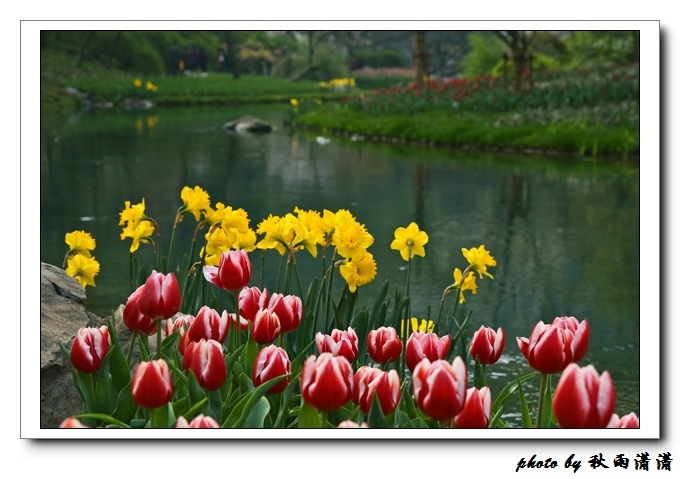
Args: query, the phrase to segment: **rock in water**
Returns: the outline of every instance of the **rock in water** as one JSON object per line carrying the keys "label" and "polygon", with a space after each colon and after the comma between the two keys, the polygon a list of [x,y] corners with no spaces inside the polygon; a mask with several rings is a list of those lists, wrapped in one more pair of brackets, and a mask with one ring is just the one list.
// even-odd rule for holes
{"label": "rock in water", "polygon": [[238,133],[267,133],[273,131],[274,129],[273,125],[261,119],[250,116],[246,116],[224,123],[223,128],[228,131],[234,131]]}

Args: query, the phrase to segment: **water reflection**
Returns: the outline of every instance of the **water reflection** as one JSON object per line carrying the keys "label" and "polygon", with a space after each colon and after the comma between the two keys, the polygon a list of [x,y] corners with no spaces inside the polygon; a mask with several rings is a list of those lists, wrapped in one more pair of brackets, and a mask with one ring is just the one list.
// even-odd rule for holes
{"label": "water reflection", "polygon": [[[377,145],[333,137],[328,145],[315,142],[315,135],[284,129],[282,110],[253,108],[167,111],[144,115],[118,113],[85,117],[72,121],[45,121],[41,130],[41,260],[59,265],[64,254],[64,233],[84,228],[97,239],[96,255],[102,266],[96,288],[88,289],[87,306],[100,315],[107,315],[129,295],[127,256],[129,245],[119,240],[118,215],[127,199],[135,203],[145,198],[148,213],[162,226],[161,244],[166,249],[182,186],[199,185],[210,193],[212,201],[247,210],[253,228],[269,214],[284,215],[297,207],[316,210],[348,208],[376,239],[371,249],[378,265],[378,278],[360,290],[360,301],[368,301],[387,278],[391,285],[405,285],[405,264],[390,246],[395,228],[414,221],[430,235],[426,258],[415,257],[411,273],[412,315],[422,318],[435,316],[443,289],[453,282],[453,269],[466,267],[460,248],[485,245],[499,262],[491,279],[478,280],[479,292],[458,309],[463,315],[472,310],[471,332],[481,325],[504,328],[508,339],[501,363],[489,371],[499,385],[529,369],[514,343],[515,336],[528,336],[537,321],[551,322],[555,316],[570,315],[590,320],[593,344],[583,362],[612,373],[620,398],[617,413],[639,412],[639,175],[637,169],[536,158],[500,157],[456,153],[396,145]],[[245,136],[228,134],[220,127],[224,122],[247,113],[264,118],[278,126],[274,134]],[[320,263],[307,256],[299,259],[304,282],[319,275]],[[177,244],[189,245],[194,226],[187,219],[178,232]],[[272,289],[279,258],[268,254],[266,284]],[[258,272],[259,253],[252,259]],[[454,307],[449,297],[445,308]]]}

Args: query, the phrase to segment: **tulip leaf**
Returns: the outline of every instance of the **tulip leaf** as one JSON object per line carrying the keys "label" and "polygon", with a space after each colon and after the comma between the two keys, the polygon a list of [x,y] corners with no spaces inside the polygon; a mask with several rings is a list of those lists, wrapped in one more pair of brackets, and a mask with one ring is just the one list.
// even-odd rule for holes
{"label": "tulip leaf", "polygon": [[298,414],[298,428],[308,429],[309,428],[323,428],[322,420],[317,409],[302,400],[302,405]]}
{"label": "tulip leaf", "polygon": [[147,424],[146,427],[155,428],[173,428],[176,424],[176,420],[171,403],[168,402],[164,405],[150,410],[151,419]]}
{"label": "tulip leaf", "polygon": [[533,424],[531,419],[527,402],[520,383],[518,383],[518,389],[519,393],[521,410],[522,420],[522,424],[524,428],[532,428]]}
{"label": "tulip leaf", "polygon": [[[298,372],[291,380],[284,391],[282,395],[282,402],[280,406],[279,411],[274,426],[275,428],[280,426],[281,421],[285,418],[288,411],[288,405],[290,404],[290,400],[293,393],[298,384],[298,379],[302,372]],[[303,357],[302,354],[298,357]]]}
{"label": "tulip leaf", "polygon": [[386,309],[386,305],[385,300],[389,287],[389,280],[385,280],[385,281],[378,292],[375,298],[372,310],[370,315],[369,324],[371,329],[376,329],[384,324],[384,316],[382,316],[383,324],[379,324],[379,320],[380,316],[384,314],[382,309]]}
{"label": "tulip leaf", "polygon": [[222,428],[237,428],[242,427],[248,416],[251,410],[259,400],[261,398],[265,395],[270,388],[284,379],[288,375],[282,375],[267,381],[242,396],[234,407],[229,415],[222,424]]}
{"label": "tulip leaf", "polygon": [[116,394],[123,390],[131,381],[130,368],[119,343],[114,343],[113,348],[114,352],[108,354],[113,354],[110,365],[110,370],[112,385]]}
{"label": "tulip leaf", "polygon": [[474,373],[474,388],[480,389],[486,386],[485,377],[485,373],[484,368],[481,364],[478,357],[475,358]]}
{"label": "tulip leaf", "polygon": [[170,358],[173,356],[173,352],[177,347],[178,342],[179,344],[180,335],[179,331],[174,331],[171,335],[165,338],[162,342],[161,348],[162,354],[165,358]]}
{"label": "tulip leaf", "polygon": [[135,403],[131,393],[131,381],[126,387],[122,389],[118,395],[116,409],[112,416],[116,419],[128,424],[133,418],[138,409],[138,405]]}
{"label": "tulip leaf", "polygon": [[[102,412],[108,414],[110,414],[114,409],[116,397],[112,391],[111,384],[111,377],[109,367],[112,358],[115,354],[116,351],[120,351],[119,346],[114,344],[109,350],[104,358],[96,375],[95,390],[95,410],[90,412]],[[95,376],[93,373],[93,379]]]}
{"label": "tulip leaf", "polygon": [[249,336],[246,344],[245,357],[245,365],[246,371],[251,372],[255,363],[256,358],[259,352],[258,344],[254,341],[250,335]]}
{"label": "tulip leaf", "polygon": [[271,407],[269,401],[264,397],[260,397],[251,410],[244,421],[242,427],[245,428],[264,428],[264,421],[267,416],[269,412]]}
{"label": "tulip leaf", "polygon": [[386,418],[382,410],[378,397],[378,395],[374,393],[372,398],[372,402],[368,414],[367,421],[369,428],[379,429],[383,429],[387,428]]}
{"label": "tulip leaf", "polygon": [[200,385],[193,371],[189,370],[188,374],[189,394],[189,401],[191,405],[194,405],[200,401],[207,398],[207,396],[204,390]]}
{"label": "tulip leaf", "polygon": [[190,407],[187,397],[181,397],[173,402],[172,405],[175,416],[178,417],[183,416],[187,419],[186,415]]}
{"label": "tulip leaf", "polygon": [[131,426],[126,423],[115,418],[109,415],[100,413],[85,413],[80,415],[72,416],[78,419],[92,419],[97,420],[106,424],[110,424],[115,425],[121,428],[130,428]]}
{"label": "tulip leaf", "polygon": [[[358,338],[366,338],[368,333],[369,321],[369,316],[366,307],[363,307],[355,316],[353,320],[354,324],[353,328],[355,329],[356,334]],[[359,349],[357,359],[359,359],[362,355],[366,353],[367,349],[366,341],[361,340],[363,341],[359,341]]]}
{"label": "tulip leaf", "polygon": [[[209,399],[205,398],[195,404],[187,411],[181,414],[175,409],[175,413],[177,417],[182,416],[189,422],[201,413],[206,405]],[[175,404],[172,408],[174,409]]]}
{"label": "tulip leaf", "polygon": [[73,368],[73,374],[77,389],[80,392],[85,404],[86,412],[97,412],[95,408],[95,387],[92,375],[83,373]]}
{"label": "tulip leaf", "polygon": [[492,405],[491,412],[492,417],[490,421],[489,428],[497,427],[504,409],[507,402],[518,388],[519,384],[523,383],[539,374],[535,371],[523,376],[505,386]]}

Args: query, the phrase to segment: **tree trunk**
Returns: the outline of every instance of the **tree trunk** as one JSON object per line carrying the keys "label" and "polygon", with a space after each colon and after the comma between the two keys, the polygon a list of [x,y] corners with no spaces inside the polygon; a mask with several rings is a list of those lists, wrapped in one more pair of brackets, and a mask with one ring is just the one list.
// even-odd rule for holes
{"label": "tree trunk", "polygon": [[233,79],[240,79],[240,65],[239,60],[238,47],[237,42],[234,36],[231,31],[225,31],[225,38],[227,46],[227,53],[230,63]]}
{"label": "tree trunk", "polygon": [[415,34],[415,48],[413,57],[415,72],[415,80],[416,84],[420,89],[424,86],[427,78],[428,68],[428,56],[425,51],[425,31],[417,31]]}

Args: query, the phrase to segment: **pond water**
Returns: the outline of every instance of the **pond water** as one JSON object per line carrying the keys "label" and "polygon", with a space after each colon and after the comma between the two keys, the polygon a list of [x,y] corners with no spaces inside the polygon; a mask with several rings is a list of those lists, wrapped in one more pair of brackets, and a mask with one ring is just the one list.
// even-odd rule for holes
{"label": "pond water", "polygon": [[[218,201],[247,211],[253,228],[270,214],[283,215],[297,207],[321,211],[348,208],[376,239],[370,249],[379,267],[376,281],[359,289],[359,303],[372,304],[371,297],[386,279],[393,285],[405,286],[406,264],[390,246],[395,228],[414,221],[430,235],[425,258],[415,257],[411,272],[412,315],[425,318],[430,308],[435,317],[443,290],[453,282],[452,271],[467,264],[460,250],[484,244],[498,262],[491,279],[478,280],[479,292],[458,308],[462,315],[471,310],[470,334],[483,324],[506,331],[506,349],[500,363],[488,369],[492,394],[518,375],[531,371],[518,349],[515,336],[529,336],[537,321],[551,322],[556,316],[572,316],[590,321],[592,343],[582,364],[593,364],[599,372],[610,370],[617,392],[617,414],[640,413],[640,240],[640,186],[638,165],[618,165],[553,158],[479,154],[402,145],[365,142],[325,135],[331,141],[325,145],[316,140],[318,134],[291,130],[284,125],[286,108],[258,106],[123,112],[85,112],[66,118],[43,118],[41,128],[40,229],[41,261],[61,266],[66,249],[64,233],[77,229],[89,231],[98,242],[94,254],[102,266],[94,288],[87,287],[87,308],[100,315],[108,315],[130,295],[128,256],[129,240],[121,241],[118,220],[126,199],[136,204],[145,198],[147,213],[157,221],[167,239],[183,187],[199,185],[209,192],[213,206]],[[276,132],[258,137],[227,134],[221,127],[226,121],[250,113],[275,123]],[[299,260],[304,283],[320,273],[321,264],[307,255]],[[179,227],[177,243],[188,245],[196,223],[190,216]],[[265,285],[273,291],[279,260],[267,263]],[[254,278],[259,280],[259,253],[253,255]],[[530,402],[537,382],[526,386]],[[516,400],[508,406],[517,410]]]}

